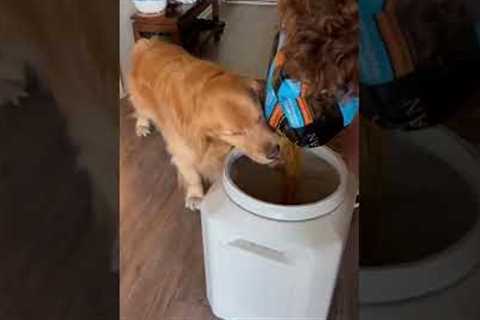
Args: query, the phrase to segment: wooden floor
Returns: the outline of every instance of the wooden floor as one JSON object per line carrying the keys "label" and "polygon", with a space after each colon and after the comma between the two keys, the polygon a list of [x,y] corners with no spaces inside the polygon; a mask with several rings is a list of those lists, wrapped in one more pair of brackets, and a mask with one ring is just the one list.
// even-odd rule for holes
{"label": "wooden floor", "polygon": [[133,126],[135,121],[127,116],[130,109],[128,103],[122,103],[121,112],[120,193],[120,268],[121,272],[120,287],[121,318],[127,320],[208,319],[212,318],[205,296],[201,239],[200,216],[184,209],[183,195],[177,187],[176,174],[165,151],[162,137],[156,132],[150,137],[142,139],[135,136]]}
{"label": "wooden floor", "polygon": [[[122,320],[205,320],[216,319],[211,312],[206,298],[204,276],[200,215],[184,209],[183,195],[177,187],[175,168],[171,165],[161,136],[156,131],[151,137],[140,139],[134,135],[134,119],[128,116],[132,109],[126,100],[121,105],[120,128],[120,231],[121,251],[120,310]],[[227,25],[224,36],[219,45],[205,48],[204,57],[218,62],[233,71],[256,77],[262,77],[265,73],[277,24],[277,16],[274,7],[233,5],[221,7],[221,14]],[[357,320],[357,303],[358,219],[355,219],[338,284],[330,316],[332,320]]]}

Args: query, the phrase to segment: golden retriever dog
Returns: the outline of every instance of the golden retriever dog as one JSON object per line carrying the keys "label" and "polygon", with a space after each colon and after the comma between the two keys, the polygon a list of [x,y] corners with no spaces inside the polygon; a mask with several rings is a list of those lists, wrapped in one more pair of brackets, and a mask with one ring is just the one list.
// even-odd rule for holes
{"label": "golden retriever dog", "polygon": [[144,39],[137,42],[132,53],[132,70],[129,81],[131,98],[137,117],[136,130],[138,136],[148,136],[151,124],[155,125],[163,135],[173,163],[178,170],[180,181],[186,192],[185,206],[192,210],[197,209],[204,195],[204,183],[211,183],[217,178],[221,170],[224,159],[233,146],[238,148],[254,161],[264,164],[274,164],[280,156],[277,135],[268,127],[263,118],[260,97],[264,89],[260,82],[228,72],[219,66],[193,57],[181,47],[154,38],[150,40]]}

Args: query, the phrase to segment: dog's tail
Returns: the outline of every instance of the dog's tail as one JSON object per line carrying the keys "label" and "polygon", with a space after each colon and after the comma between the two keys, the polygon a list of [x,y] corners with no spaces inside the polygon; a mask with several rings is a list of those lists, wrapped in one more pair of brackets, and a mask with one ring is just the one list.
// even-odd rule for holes
{"label": "dog's tail", "polygon": [[135,61],[136,57],[137,57],[150,48],[152,44],[152,42],[150,39],[142,38],[135,43],[135,44],[132,51],[132,57]]}
{"label": "dog's tail", "polygon": [[139,56],[144,52],[150,48],[155,44],[159,42],[163,42],[159,36],[154,36],[150,38],[142,38],[136,41],[136,42],[132,50],[132,58],[134,62],[137,58]]}

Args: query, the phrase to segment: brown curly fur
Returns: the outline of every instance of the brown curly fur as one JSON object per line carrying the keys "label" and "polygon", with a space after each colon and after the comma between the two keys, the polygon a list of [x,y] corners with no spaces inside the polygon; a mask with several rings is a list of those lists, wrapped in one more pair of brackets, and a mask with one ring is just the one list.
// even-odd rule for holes
{"label": "brown curly fur", "polygon": [[279,10],[282,27],[287,35],[287,40],[283,49],[286,56],[285,71],[293,78],[301,80],[309,86],[309,95],[320,102],[320,107],[330,105],[338,91],[349,88],[358,94],[358,70],[357,66],[358,54],[358,9],[356,0],[279,0]]}

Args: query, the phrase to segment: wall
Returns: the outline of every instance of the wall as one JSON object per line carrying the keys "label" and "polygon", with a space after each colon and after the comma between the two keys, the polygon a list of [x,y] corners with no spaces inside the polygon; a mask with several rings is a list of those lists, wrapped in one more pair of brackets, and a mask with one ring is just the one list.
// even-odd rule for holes
{"label": "wall", "polygon": [[130,69],[129,54],[134,42],[132,27],[130,17],[135,11],[135,8],[131,0],[120,0],[119,27],[119,41],[120,49],[119,51],[120,55],[119,59],[120,63],[121,74],[124,88],[122,97],[128,92],[127,75]]}

